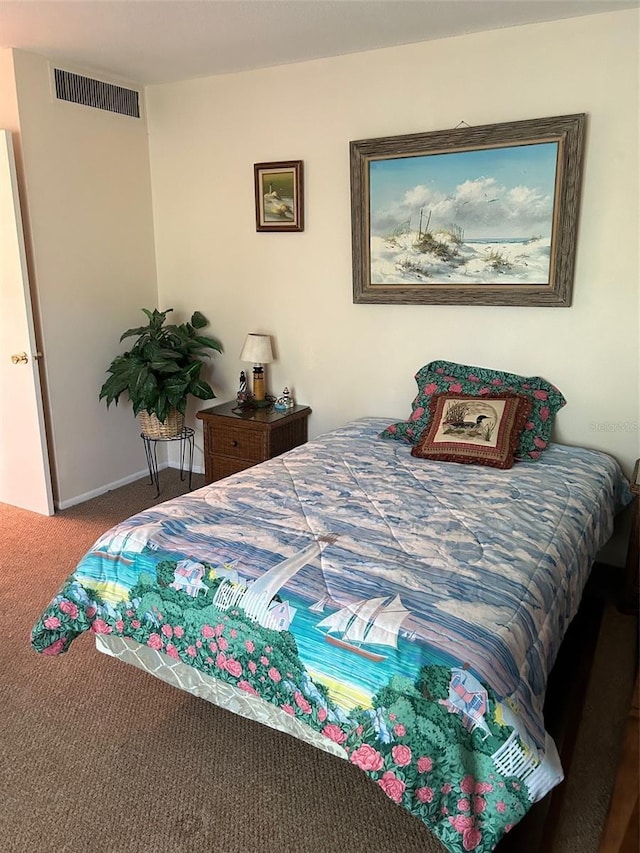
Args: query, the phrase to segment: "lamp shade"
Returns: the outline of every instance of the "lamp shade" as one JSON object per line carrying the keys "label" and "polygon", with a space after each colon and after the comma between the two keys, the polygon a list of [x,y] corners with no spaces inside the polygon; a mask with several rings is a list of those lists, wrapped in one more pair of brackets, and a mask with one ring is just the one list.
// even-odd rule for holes
{"label": "lamp shade", "polygon": [[270,336],[258,334],[248,334],[246,339],[240,356],[240,360],[257,364],[266,364],[273,361],[273,357]]}

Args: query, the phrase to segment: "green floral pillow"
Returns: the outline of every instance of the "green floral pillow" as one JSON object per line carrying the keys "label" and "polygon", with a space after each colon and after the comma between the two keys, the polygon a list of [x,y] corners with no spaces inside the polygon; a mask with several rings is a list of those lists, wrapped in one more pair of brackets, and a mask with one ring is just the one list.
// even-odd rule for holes
{"label": "green floral pillow", "polygon": [[516,451],[516,459],[537,459],[550,441],[555,415],[567,402],[557,388],[540,377],[524,377],[507,372],[437,360],[422,367],[415,376],[418,392],[412,404],[412,414],[408,420],[392,424],[381,433],[382,438],[405,440],[415,445],[429,423],[430,413],[429,403],[434,394],[448,392],[468,394],[480,397],[500,391],[509,391],[524,394],[532,400],[531,414],[520,437]]}

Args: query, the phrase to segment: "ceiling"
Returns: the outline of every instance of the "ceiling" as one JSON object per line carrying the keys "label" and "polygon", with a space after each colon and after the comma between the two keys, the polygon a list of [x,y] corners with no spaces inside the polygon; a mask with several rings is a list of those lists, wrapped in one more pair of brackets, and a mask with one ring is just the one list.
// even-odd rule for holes
{"label": "ceiling", "polygon": [[0,46],[22,49],[138,84],[156,84],[309,60],[499,28],[639,7],[640,0],[64,0],[0,0]]}

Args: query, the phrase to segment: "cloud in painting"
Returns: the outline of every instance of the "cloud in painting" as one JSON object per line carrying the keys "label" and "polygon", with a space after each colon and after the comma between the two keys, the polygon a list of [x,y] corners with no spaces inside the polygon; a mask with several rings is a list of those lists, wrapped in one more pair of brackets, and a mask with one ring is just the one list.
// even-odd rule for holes
{"label": "cloud in painting", "polygon": [[537,188],[521,185],[509,187],[499,184],[492,176],[467,180],[457,185],[450,195],[423,185],[417,185],[406,191],[399,201],[371,211],[371,234],[381,236],[390,234],[410,221],[411,230],[418,230],[421,211],[423,229],[429,216],[429,229],[433,231],[449,228],[453,225],[463,228],[466,239],[528,237],[537,236],[550,237],[553,207],[553,197]]}

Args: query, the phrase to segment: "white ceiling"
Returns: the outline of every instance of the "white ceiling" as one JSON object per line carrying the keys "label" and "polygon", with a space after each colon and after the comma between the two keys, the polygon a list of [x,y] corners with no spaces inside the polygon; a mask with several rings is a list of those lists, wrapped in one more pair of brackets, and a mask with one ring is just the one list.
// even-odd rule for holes
{"label": "white ceiling", "polygon": [[640,0],[64,0],[0,0],[0,47],[18,48],[141,84],[154,84],[278,65],[525,24],[638,7]]}

